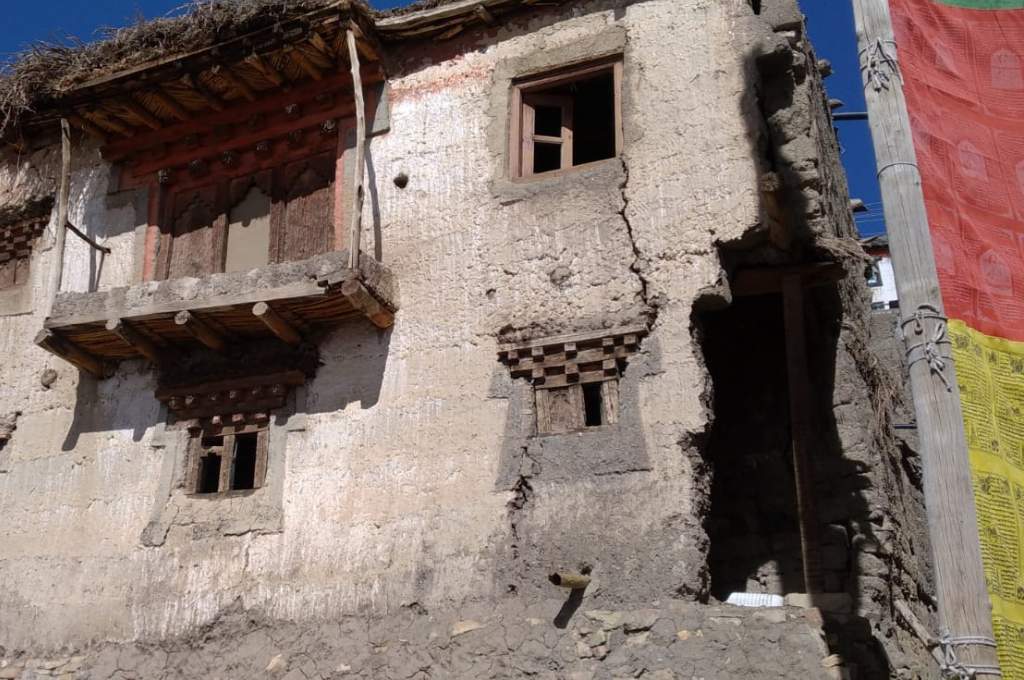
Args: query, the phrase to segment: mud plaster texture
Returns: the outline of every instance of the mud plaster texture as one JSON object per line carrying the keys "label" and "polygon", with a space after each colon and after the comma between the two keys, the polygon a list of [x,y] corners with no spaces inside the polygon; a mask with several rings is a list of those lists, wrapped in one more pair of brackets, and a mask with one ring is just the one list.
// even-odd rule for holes
{"label": "mud plaster texture", "polygon": [[[920,668],[913,642],[890,618],[891,561],[856,542],[887,528],[899,543],[917,527],[896,521],[880,448],[863,430],[876,394],[855,379],[868,359],[841,354],[835,410],[848,406],[836,455],[862,461],[866,473],[844,477],[848,494],[871,495],[879,511],[835,507],[830,522],[848,529],[841,588],[851,599],[838,624],[780,610],[759,614],[709,605],[706,522],[711,476],[701,439],[711,426],[711,380],[692,327],[695,300],[729,301],[728,274],[743,251],[766,263],[792,263],[822,252],[834,260],[852,229],[837,151],[811,51],[798,24],[779,30],[742,0],[594,0],[534,11],[501,26],[432,45],[402,44],[389,54],[390,128],[369,143],[363,242],[395,275],[398,313],[393,328],[381,332],[363,320],[350,320],[320,342],[318,374],[294,395],[273,432],[268,484],[244,499],[196,509],[182,498],[182,433],[167,430],[152,369],[142,362],[124,362],[113,377],[98,383],[31,344],[50,307],[44,295],[53,253],[40,246],[33,258],[32,313],[0,317],[0,413],[21,413],[0,458],[0,634],[7,674],[84,673],[84,677],[251,677],[264,672],[289,677],[574,677],[838,677],[857,663],[828,653],[868,656],[882,674]],[[508,93],[511,78],[614,53],[623,53],[623,156],[556,177],[517,182],[507,176]],[[499,341],[639,325],[650,329],[621,380],[621,421],[596,431],[537,438],[531,413],[532,389],[496,360]],[[113,249],[104,258],[69,236],[63,290],[77,294],[140,285],[146,198],[143,192],[110,193],[112,169],[87,145],[76,150],[71,220]],[[55,150],[51,147],[1,170],[17,180],[4,201],[53,190]],[[553,597],[548,572],[590,566],[596,579],[578,610]],[[659,611],[648,629],[602,628],[586,611],[633,612],[646,606]],[[928,587],[917,563],[908,560],[901,588]],[[77,669],[29,662],[62,653]],[[690,645],[682,631],[700,631],[715,644]],[[831,626],[828,651],[813,636]]]}

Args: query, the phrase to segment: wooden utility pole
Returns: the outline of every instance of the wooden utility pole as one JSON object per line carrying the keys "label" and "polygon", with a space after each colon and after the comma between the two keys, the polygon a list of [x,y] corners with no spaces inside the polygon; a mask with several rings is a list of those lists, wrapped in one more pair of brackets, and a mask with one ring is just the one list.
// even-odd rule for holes
{"label": "wooden utility pole", "polygon": [[888,0],[853,0],[861,68],[890,244],[902,312],[901,327],[905,340],[924,471],[924,488],[936,583],[936,596],[945,663],[951,677],[1000,676],[991,622],[991,608],[984,576],[968,454],[962,419],[960,396],[952,361],[920,178],[898,64]]}
{"label": "wooden utility pole", "polygon": [[61,135],[62,157],[61,174],[59,180],[58,207],[57,224],[55,228],[53,249],[54,269],[51,274],[48,301],[49,307],[48,314],[52,313],[54,303],[62,282],[64,253],[69,211],[71,162],[71,138],[70,125],[67,119],[61,119]]}

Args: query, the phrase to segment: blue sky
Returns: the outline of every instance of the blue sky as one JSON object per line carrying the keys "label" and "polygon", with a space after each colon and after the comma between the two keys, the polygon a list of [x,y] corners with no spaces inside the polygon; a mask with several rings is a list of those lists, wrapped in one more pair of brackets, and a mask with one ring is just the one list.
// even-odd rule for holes
{"label": "blue sky", "polygon": [[[129,24],[141,17],[152,18],[179,11],[186,0],[50,0],[46,2],[32,2],[25,0],[7,0],[4,4],[4,29],[0,34],[0,57],[5,58],[33,42],[42,40],[59,41],[71,35],[85,40],[95,38],[100,27]],[[830,96],[845,101],[844,111],[863,111],[865,107],[859,72],[850,0],[799,0],[808,19],[809,32],[820,56],[832,62],[835,74],[826,81]],[[870,134],[865,121],[837,122],[852,196],[863,199],[873,210],[857,218],[862,231],[866,235],[884,231],[884,224],[881,219],[880,198]],[[373,0],[373,6],[381,9],[406,4],[403,0]]]}

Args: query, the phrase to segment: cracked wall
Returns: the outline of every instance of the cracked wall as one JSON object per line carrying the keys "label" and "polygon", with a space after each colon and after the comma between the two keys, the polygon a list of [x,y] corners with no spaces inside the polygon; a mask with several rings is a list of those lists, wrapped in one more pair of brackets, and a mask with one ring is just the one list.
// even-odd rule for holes
{"label": "cracked wall", "polygon": [[[401,45],[390,58],[390,131],[372,139],[368,153],[365,250],[377,253],[401,283],[395,327],[380,332],[362,321],[349,321],[323,340],[318,374],[294,400],[295,423],[281,427],[271,457],[272,483],[252,494],[271,509],[265,521],[244,522],[245,504],[223,504],[224,522],[193,521],[168,502],[168,489],[181,482],[181,449],[153,395],[154,376],[142,362],[124,364],[113,379],[97,384],[30,344],[45,311],[0,319],[0,344],[13,359],[0,367],[4,408],[24,413],[0,460],[0,599],[0,642],[6,649],[37,652],[94,645],[150,645],[167,638],[202,646],[202,631],[238,606],[260,621],[392,621],[409,611],[454,612],[466,607],[543,608],[545,625],[558,609],[546,574],[585,563],[594,568],[595,586],[585,593],[585,609],[622,609],[706,598],[708,471],[699,443],[709,422],[707,369],[690,331],[693,302],[723,279],[719,246],[771,228],[764,208],[762,147],[772,133],[753,84],[760,79],[750,50],[794,49],[742,0],[594,0],[536,11],[499,28],[469,32],[445,43]],[[511,182],[505,172],[509,79],[567,63],[623,53],[623,156],[556,177]],[[621,380],[622,419],[603,432],[534,437],[530,389],[496,361],[498,341],[618,327],[643,325],[650,330]],[[137,282],[143,196],[106,196],[108,168],[87,152],[88,166],[75,173],[76,219],[116,248],[103,266],[78,243],[69,247],[67,288],[82,291]],[[837,198],[795,217],[818,233],[846,209]],[[837,152],[809,127],[794,146],[809,159]],[[808,165],[802,182],[833,182],[843,194],[840,171]],[[44,368],[59,373],[49,388],[38,382]],[[47,271],[47,255],[39,254],[33,275]]]}

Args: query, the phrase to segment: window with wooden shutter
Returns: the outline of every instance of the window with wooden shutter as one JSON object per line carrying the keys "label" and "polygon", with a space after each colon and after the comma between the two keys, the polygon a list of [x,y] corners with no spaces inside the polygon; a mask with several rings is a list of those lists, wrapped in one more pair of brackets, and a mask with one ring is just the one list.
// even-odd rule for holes
{"label": "window with wooden shutter", "polygon": [[213,181],[207,185],[169,191],[164,200],[164,212],[156,278],[200,277],[222,272],[245,271],[271,263],[303,260],[333,250],[334,228],[333,222],[335,155],[329,151],[286,164]]}
{"label": "window with wooden shutter", "polygon": [[613,59],[517,81],[513,86],[512,118],[510,147],[511,173],[513,178],[525,178],[568,169],[615,157],[621,152],[623,143],[621,105],[622,64],[620,59]]}

